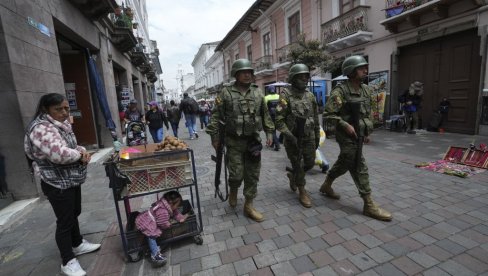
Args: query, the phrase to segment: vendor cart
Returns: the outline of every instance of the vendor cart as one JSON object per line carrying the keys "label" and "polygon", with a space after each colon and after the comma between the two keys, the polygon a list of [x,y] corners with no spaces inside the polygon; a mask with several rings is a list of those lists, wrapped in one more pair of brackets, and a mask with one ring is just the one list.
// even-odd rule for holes
{"label": "vendor cart", "polygon": [[[135,218],[139,212],[131,209],[131,199],[142,197],[172,190],[178,190],[184,197],[180,212],[189,215],[185,222],[181,223],[174,221],[169,229],[163,230],[163,234],[158,239],[158,244],[162,245],[185,238],[192,237],[197,244],[203,244],[201,233],[203,229],[193,150],[189,149],[158,152],[151,148],[152,144],[133,147],[138,148],[137,152],[124,152],[123,148],[120,154],[114,154],[104,163],[107,175],[109,178],[115,204],[118,223],[124,250],[128,261],[135,262],[140,260],[146,247],[146,239],[135,227]],[[123,202],[126,223],[125,225],[118,202]]]}

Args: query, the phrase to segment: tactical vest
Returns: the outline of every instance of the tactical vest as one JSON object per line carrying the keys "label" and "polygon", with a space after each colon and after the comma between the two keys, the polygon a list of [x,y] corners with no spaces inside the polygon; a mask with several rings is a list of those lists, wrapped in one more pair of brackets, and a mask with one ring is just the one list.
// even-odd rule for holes
{"label": "tactical vest", "polygon": [[262,131],[262,116],[261,118],[262,111],[263,97],[259,90],[255,89],[251,85],[250,91],[243,94],[238,91],[234,91],[231,87],[224,88],[229,96],[231,104],[225,106],[225,113],[226,133],[231,135],[244,136],[251,136],[256,133]]}
{"label": "tactical vest", "polygon": [[305,131],[304,135],[306,136],[314,137],[315,135],[314,131],[315,127],[314,114],[314,104],[315,99],[312,93],[307,90],[304,92],[301,98],[295,97],[293,93],[289,89],[284,89],[283,95],[286,99],[289,108],[291,112],[291,116],[287,116],[286,120],[286,124],[289,130],[296,135],[295,130],[296,118],[298,117],[306,119],[305,126]]}
{"label": "tactical vest", "polygon": [[352,119],[352,115],[349,107],[347,103],[350,102],[361,102],[360,108],[359,125],[361,134],[365,136],[369,136],[373,130],[373,124],[369,117],[371,113],[371,97],[370,93],[365,84],[361,84],[361,89],[360,87],[359,93],[353,93],[350,89],[346,82],[337,86],[337,87],[343,91],[343,104],[341,109],[339,113],[342,119],[352,125],[353,125]]}

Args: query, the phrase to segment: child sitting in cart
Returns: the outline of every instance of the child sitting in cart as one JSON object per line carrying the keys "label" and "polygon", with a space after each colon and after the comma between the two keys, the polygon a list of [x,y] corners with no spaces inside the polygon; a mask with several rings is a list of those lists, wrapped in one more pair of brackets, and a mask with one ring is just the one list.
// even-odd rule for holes
{"label": "child sitting in cart", "polygon": [[147,238],[148,244],[151,254],[151,260],[154,266],[164,266],[168,259],[162,254],[156,240],[162,233],[163,230],[171,227],[170,218],[182,223],[187,219],[188,214],[182,215],[177,208],[182,204],[182,197],[180,193],[176,191],[169,191],[163,195],[163,197],[151,205],[153,206],[146,211],[141,213],[137,216],[135,221],[137,229],[143,233]]}

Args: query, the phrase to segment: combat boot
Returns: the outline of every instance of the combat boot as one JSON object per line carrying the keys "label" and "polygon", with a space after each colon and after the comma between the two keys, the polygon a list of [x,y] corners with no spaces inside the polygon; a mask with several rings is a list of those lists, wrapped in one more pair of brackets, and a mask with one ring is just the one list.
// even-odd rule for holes
{"label": "combat boot", "polygon": [[313,206],[312,205],[311,199],[306,190],[305,191],[305,186],[300,186],[298,187],[299,193],[299,200],[303,207],[309,208]]}
{"label": "combat boot", "polygon": [[328,175],[327,176],[319,191],[326,196],[331,198],[339,200],[340,199],[340,195],[334,192],[334,191],[331,186],[334,180]]}
{"label": "combat boot", "polygon": [[366,194],[368,195],[362,195],[362,196],[364,203],[363,211],[363,215],[371,217],[378,220],[387,221],[391,221],[392,219],[392,214],[387,211],[379,207],[371,198],[370,194]]}
{"label": "combat boot", "polygon": [[228,199],[230,207],[235,208],[237,204],[237,197],[238,189],[236,188],[230,188],[229,198]]}
{"label": "combat boot", "polygon": [[257,222],[260,222],[264,220],[264,219],[263,215],[254,208],[252,202],[254,201],[251,199],[246,198],[244,206],[244,215],[248,217]]}
{"label": "combat boot", "polygon": [[297,188],[297,186],[296,186],[293,173],[289,172],[287,172],[287,177],[289,178],[289,182],[290,188],[293,192],[296,192]]}

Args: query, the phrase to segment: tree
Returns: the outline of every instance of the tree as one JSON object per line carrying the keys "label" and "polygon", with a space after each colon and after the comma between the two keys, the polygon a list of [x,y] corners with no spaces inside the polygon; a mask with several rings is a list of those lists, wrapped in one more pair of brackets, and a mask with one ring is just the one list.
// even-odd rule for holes
{"label": "tree", "polygon": [[318,69],[323,72],[328,72],[330,65],[334,63],[334,59],[329,55],[326,52],[320,40],[315,39],[311,40],[307,40],[305,34],[300,34],[297,41],[291,45],[289,50],[288,57],[291,60],[292,64],[302,63],[308,66],[311,71]]}

